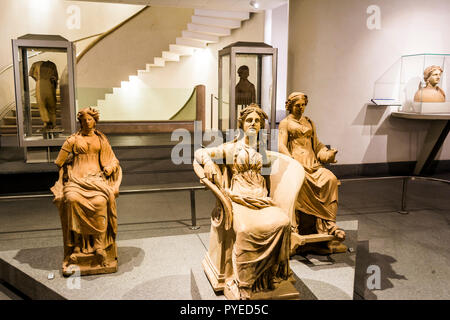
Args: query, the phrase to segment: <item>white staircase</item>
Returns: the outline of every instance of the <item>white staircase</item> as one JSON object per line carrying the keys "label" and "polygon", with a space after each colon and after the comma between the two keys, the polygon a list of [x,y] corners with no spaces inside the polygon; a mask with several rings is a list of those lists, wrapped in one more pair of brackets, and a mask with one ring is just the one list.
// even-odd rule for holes
{"label": "white staircase", "polygon": [[[97,107],[101,113],[103,121],[113,120],[117,120],[117,115],[123,115],[127,118],[120,118],[123,120],[141,120],[128,117],[133,117],[129,107],[125,101],[129,101],[126,97],[131,95],[130,90],[134,90],[134,96],[139,95],[138,91],[152,87],[141,80],[142,76],[145,80],[145,75],[152,72],[155,68],[162,69],[169,63],[179,62],[183,56],[191,56],[198,49],[206,48],[209,43],[218,43],[221,37],[225,37],[230,35],[232,29],[241,28],[241,21],[248,20],[250,16],[249,12],[238,12],[195,9],[190,23],[187,25],[187,29],[182,31],[181,36],[175,39],[175,43],[169,45],[168,51],[163,51],[160,57],[154,57],[153,63],[146,64],[146,70],[137,70],[137,76],[133,75],[129,77],[128,81],[121,81],[121,88],[113,88],[113,93],[107,93],[104,100],[98,100]],[[171,103],[179,104],[168,108],[163,106],[163,99],[156,99],[159,106],[154,105],[155,101],[147,101],[150,96],[154,98],[158,94],[154,91],[151,95],[143,94],[148,98],[133,98],[133,103],[138,104],[132,107],[133,110],[147,111],[154,108],[167,110],[166,115],[159,113],[156,120],[162,120],[161,116],[167,116],[167,120],[184,105],[187,92],[179,95],[179,103],[172,98]],[[135,118],[140,112],[133,112]],[[167,95],[166,90],[162,96]],[[146,120],[154,120],[147,117]],[[125,109],[129,109],[127,113]]]}

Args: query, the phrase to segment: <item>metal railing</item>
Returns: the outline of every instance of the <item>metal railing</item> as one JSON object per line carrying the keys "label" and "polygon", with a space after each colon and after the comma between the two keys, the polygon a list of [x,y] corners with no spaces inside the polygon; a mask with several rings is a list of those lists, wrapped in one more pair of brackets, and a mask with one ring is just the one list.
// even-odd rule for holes
{"label": "metal railing", "polygon": [[[191,220],[191,224],[188,228],[191,230],[197,230],[201,227],[197,225],[195,193],[196,190],[205,190],[206,186],[188,186],[184,187],[168,187],[152,188],[132,189],[120,191],[120,194],[154,193],[165,192],[170,192],[189,191],[190,196]],[[390,177],[357,178],[340,179],[341,182],[379,181],[386,180],[396,180],[403,179],[402,187],[401,200],[399,213],[404,214],[408,214],[407,207],[407,185],[409,180],[423,180],[432,181],[450,184],[450,180],[427,177],[413,176],[394,176]],[[42,194],[15,195],[5,196],[0,196],[0,201],[5,200],[21,200],[26,199],[49,198],[53,197],[53,194],[49,193]],[[138,223],[132,223],[137,224],[149,223],[147,222],[142,222]],[[49,229],[43,230],[32,230],[35,231],[44,231]],[[24,231],[15,231],[19,233]],[[11,231],[6,233],[12,233]]]}

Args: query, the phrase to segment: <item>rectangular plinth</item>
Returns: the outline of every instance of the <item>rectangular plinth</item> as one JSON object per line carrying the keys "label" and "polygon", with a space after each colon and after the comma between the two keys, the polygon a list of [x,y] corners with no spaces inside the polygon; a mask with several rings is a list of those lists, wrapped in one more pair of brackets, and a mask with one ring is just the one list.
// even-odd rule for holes
{"label": "rectangular plinth", "polygon": [[[117,241],[118,251],[118,272],[109,274],[63,277],[61,270],[63,255],[62,247],[53,247],[17,250],[0,252],[0,278],[32,299],[137,299],[179,300],[225,299],[224,294],[215,293],[201,265],[209,244],[209,233],[196,234]],[[333,263],[325,266],[317,266],[306,257],[294,256],[291,260],[291,268],[297,281],[294,286],[300,294],[300,299],[352,299],[353,295],[354,270],[357,226],[356,221],[345,224],[338,223],[347,233],[346,245],[355,251],[331,255]]]}

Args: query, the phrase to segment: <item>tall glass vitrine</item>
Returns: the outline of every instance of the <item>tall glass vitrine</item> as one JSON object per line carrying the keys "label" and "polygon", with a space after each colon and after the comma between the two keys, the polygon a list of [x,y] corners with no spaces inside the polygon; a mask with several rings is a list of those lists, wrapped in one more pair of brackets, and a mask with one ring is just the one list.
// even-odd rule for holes
{"label": "tall glass vitrine", "polygon": [[236,129],[239,113],[244,108],[251,103],[257,103],[268,115],[269,129],[274,129],[276,122],[277,49],[267,44],[259,42],[237,42],[225,47],[219,51],[218,76],[218,86],[219,130],[224,131],[228,129]]}
{"label": "tall glass vitrine", "polygon": [[23,148],[44,148],[47,152],[47,160],[51,162],[50,147],[61,146],[69,135],[76,131],[75,80],[75,47],[73,43],[58,35],[45,35],[29,34],[12,40],[13,64],[14,72],[16,107],[16,120],[19,144]]}

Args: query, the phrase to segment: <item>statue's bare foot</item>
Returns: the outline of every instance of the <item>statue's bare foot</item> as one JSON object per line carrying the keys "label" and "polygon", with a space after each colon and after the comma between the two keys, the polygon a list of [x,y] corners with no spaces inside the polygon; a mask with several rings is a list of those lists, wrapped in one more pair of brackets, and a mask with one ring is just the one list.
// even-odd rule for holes
{"label": "statue's bare foot", "polygon": [[338,240],[342,241],[345,240],[345,235],[346,237],[345,231],[341,229],[337,229],[334,234],[338,239]]}
{"label": "statue's bare foot", "polygon": [[106,266],[106,254],[105,250],[101,249],[97,249],[95,252],[95,253],[99,259],[102,266]]}
{"label": "statue's bare foot", "polygon": [[80,247],[76,246],[75,246],[73,250],[73,253],[76,254],[82,253],[81,252],[81,251]]}
{"label": "statue's bare foot", "polygon": [[[251,293],[251,288],[245,288],[239,287],[237,282],[234,278],[230,278],[226,280],[225,287],[226,285],[225,291],[225,295],[226,295],[228,299],[245,300],[246,300],[250,299]],[[226,293],[229,292],[229,294]]]}
{"label": "statue's bare foot", "polygon": [[240,300],[250,300],[251,294],[251,288],[239,288],[239,292]]}
{"label": "statue's bare foot", "polygon": [[78,258],[75,253],[72,253],[69,257],[68,261],[70,265],[71,264],[77,264]]}

